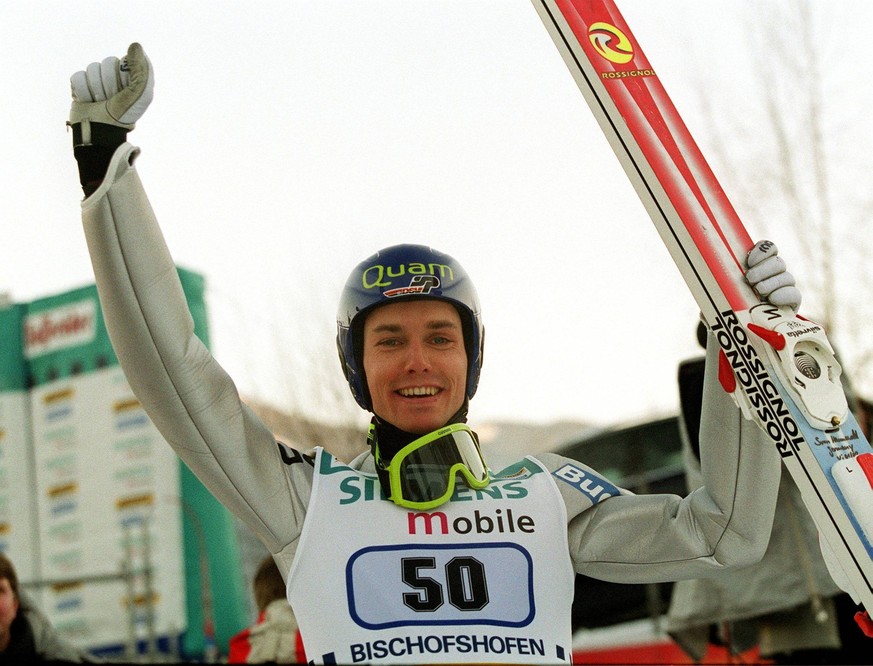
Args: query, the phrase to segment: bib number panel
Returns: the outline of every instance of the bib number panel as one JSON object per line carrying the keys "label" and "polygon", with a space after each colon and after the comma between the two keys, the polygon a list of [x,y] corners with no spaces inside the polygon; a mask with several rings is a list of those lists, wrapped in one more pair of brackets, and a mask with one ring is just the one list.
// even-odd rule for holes
{"label": "bib number panel", "polygon": [[420,545],[375,546],[359,550],[350,557],[346,569],[346,577],[350,616],[360,626],[371,629],[416,625],[453,625],[478,624],[521,627],[530,624],[535,615],[532,557],[525,549],[513,543],[489,543],[483,544]]}

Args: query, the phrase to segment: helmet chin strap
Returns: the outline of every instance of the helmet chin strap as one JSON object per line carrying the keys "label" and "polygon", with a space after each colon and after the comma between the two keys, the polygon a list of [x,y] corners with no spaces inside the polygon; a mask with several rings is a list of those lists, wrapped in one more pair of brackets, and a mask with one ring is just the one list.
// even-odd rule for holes
{"label": "helmet chin strap", "polygon": [[[371,420],[367,438],[371,453],[374,457],[378,446],[380,458],[386,462],[391,460],[395,454],[408,444],[421,437],[426,433],[417,434],[405,431],[382,419],[378,415],[374,414]],[[458,411],[444,424],[440,428],[457,423],[466,423],[469,406],[469,400],[466,396]],[[389,482],[387,471],[376,467],[381,486],[386,495],[390,495]]]}

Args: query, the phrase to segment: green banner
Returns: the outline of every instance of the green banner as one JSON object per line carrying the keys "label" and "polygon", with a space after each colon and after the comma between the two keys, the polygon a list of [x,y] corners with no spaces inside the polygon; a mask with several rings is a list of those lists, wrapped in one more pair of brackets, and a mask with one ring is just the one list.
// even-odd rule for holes
{"label": "green banner", "polygon": [[[24,313],[19,340],[23,339],[23,358],[27,363],[33,386],[119,364],[104,324],[96,286],[90,285],[37,300],[23,306]],[[195,333],[209,347],[208,327],[204,297],[204,278],[200,275],[184,269],[178,269],[183,288],[195,325]]]}
{"label": "green banner", "polygon": [[22,339],[22,323],[25,307],[20,304],[12,304],[0,308],[0,392],[7,391],[23,390],[28,387],[27,364],[21,352],[23,346]]}

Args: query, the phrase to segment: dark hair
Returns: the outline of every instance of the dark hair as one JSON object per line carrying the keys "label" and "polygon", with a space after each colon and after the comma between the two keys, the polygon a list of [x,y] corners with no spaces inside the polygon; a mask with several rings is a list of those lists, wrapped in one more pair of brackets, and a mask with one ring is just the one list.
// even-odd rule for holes
{"label": "dark hair", "polygon": [[260,564],[257,569],[253,580],[253,586],[255,601],[259,611],[263,611],[273,600],[286,598],[286,589],[284,581],[276,563],[271,556],[267,556]]}
{"label": "dark hair", "polygon": [[11,561],[6,555],[0,552],[0,578],[6,578],[9,582],[16,601],[19,599],[19,595],[18,580],[15,568]]}

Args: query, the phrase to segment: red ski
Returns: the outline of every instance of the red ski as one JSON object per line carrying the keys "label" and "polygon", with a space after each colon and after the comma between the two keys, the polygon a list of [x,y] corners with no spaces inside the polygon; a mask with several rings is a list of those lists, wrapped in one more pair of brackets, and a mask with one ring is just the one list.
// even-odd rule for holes
{"label": "red ski", "polygon": [[[719,375],[723,388],[731,393],[746,417],[756,422],[775,442],[821,534],[823,552],[834,580],[870,612],[873,606],[873,450],[849,410],[840,380],[841,369],[822,327],[785,309],[762,303],[744,279],[744,259],[754,244],[664,89],[658,77],[612,0],[531,0],[647,210],[722,349]],[[859,613],[858,623],[873,637],[873,625],[867,613]]]}

